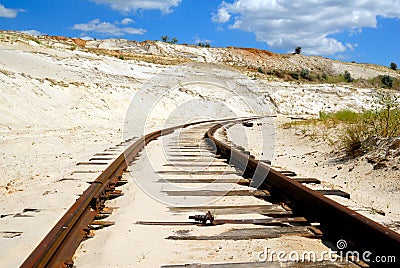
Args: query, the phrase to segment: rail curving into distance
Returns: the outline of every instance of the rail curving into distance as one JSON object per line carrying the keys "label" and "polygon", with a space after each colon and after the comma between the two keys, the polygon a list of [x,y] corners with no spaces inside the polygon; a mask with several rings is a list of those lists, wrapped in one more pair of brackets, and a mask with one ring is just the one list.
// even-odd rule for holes
{"label": "rail curving into distance", "polygon": [[205,123],[217,123],[204,134],[210,143],[214,143],[218,154],[227,159],[230,163],[243,170],[246,177],[252,178],[252,185],[262,190],[267,189],[273,197],[283,201],[290,206],[294,213],[306,217],[309,222],[319,223],[324,235],[330,242],[339,239],[344,239],[351,245],[347,250],[355,249],[361,252],[372,252],[371,259],[375,256],[396,256],[396,260],[400,259],[400,235],[393,231],[330,199],[319,193],[308,188],[246,154],[241,152],[218,140],[214,137],[214,133],[226,124],[234,122],[242,122],[260,117],[249,117],[218,120],[208,120],[186,124],[153,132],[144,136],[133,143],[111,163],[83,193],[64,215],[20,267],[73,267],[73,255],[83,239],[90,234],[90,226],[96,216],[104,207],[104,203],[115,188],[128,166],[148,143],[164,135],[170,134],[178,129]]}
{"label": "rail curving into distance", "polygon": [[178,129],[204,123],[242,121],[260,117],[249,117],[247,118],[235,118],[219,120],[208,120],[190,123],[157,131],[153,132],[142,137],[136,141],[131,145],[112,162],[83,193],[62,217],[58,222],[28,257],[20,267],[24,268],[37,267],[73,267],[73,262],[72,258],[76,250],[84,238],[89,235],[90,231],[89,225],[93,222],[96,216],[102,209],[107,198],[114,190],[129,164],[133,161],[141,150],[150,142],[164,135],[168,135]]}
{"label": "rail curving into distance", "polygon": [[306,217],[309,222],[320,223],[319,228],[330,241],[338,241],[338,239],[345,239],[349,244],[348,250],[356,249],[361,254],[367,252],[369,259],[373,260],[375,256],[396,256],[396,260],[400,260],[400,234],[330,199],[273,169],[267,165],[258,161],[252,157],[237,150],[228,145],[223,143],[215,138],[214,133],[226,124],[222,123],[214,126],[206,133],[205,137],[210,139],[210,142],[214,143],[217,149],[217,153],[229,160],[230,163],[244,170],[244,175],[251,178],[254,183],[256,181],[257,188],[261,190],[269,190],[272,196],[285,201],[291,208],[295,214],[299,214]]}

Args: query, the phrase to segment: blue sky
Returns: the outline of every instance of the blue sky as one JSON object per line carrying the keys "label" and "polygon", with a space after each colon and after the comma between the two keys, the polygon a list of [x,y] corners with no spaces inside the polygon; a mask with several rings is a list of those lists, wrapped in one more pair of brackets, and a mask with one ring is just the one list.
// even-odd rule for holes
{"label": "blue sky", "polygon": [[400,0],[344,0],[304,0],[300,1],[286,0],[114,0],[0,0],[0,29],[26,31],[30,33],[101,39],[110,38],[123,38],[133,40],[159,40],[162,35],[176,37],[180,43],[189,43],[208,42],[215,47],[235,46],[240,47],[252,47],[270,50],[279,53],[293,52],[296,46],[302,47],[302,54],[319,55],[349,61],[372,63],[388,66],[392,61],[400,65]]}

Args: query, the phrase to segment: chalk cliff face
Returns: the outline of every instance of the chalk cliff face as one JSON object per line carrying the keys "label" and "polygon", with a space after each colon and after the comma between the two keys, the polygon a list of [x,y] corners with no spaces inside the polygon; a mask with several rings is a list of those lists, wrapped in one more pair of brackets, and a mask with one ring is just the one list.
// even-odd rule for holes
{"label": "chalk cliff face", "polygon": [[[144,134],[139,123],[144,117],[147,131],[163,128],[166,119],[172,120],[169,124],[187,123],[188,115],[199,115],[205,110],[215,117],[230,115],[224,109],[239,115],[262,114],[271,111],[277,114],[302,116],[317,116],[320,111],[334,111],[346,108],[356,110],[370,108],[376,95],[376,89],[358,87],[354,84],[323,84],[294,81],[288,82],[275,76],[258,72],[259,68],[266,71],[297,71],[307,69],[314,73],[334,75],[349,71],[354,78],[367,78],[388,74],[393,77],[399,77],[399,73],[382,66],[339,62],[319,57],[311,57],[300,55],[280,55],[261,50],[244,48],[207,48],[185,45],[174,45],[155,41],[137,42],[120,39],[94,40],[47,36],[37,37],[14,32],[0,31],[0,215],[14,215],[28,208],[41,208],[44,212],[22,223],[12,216],[2,218],[2,224],[12,231],[25,231],[18,239],[0,238],[0,255],[5,266],[12,267],[19,266],[23,260],[33,249],[87,185],[88,180],[71,178],[71,172],[79,161],[86,161],[94,154],[123,141],[127,119],[133,128],[131,134],[138,136]],[[317,142],[313,148],[305,147],[293,133],[281,130],[277,164],[282,166],[292,163],[305,168],[299,173],[311,177],[325,174],[325,178],[332,178],[328,183],[337,183],[336,177],[343,181],[342,186],[350,185],[365,204],[374,193],[378,208],[385,207],[391,211],[399,211],[397,174],[383,173],[381,182],[375,189],[376,181],[373,173],[373,183],[365,178],[370,170],[363,164],[359,169],[352,163],[345,164],[339,169],[333,164],[324,170],[319,169],[322,165],[315,164],[326,156],[327,149]],[[358,172],[357,183],[347,183],[347,175],[351,171]],[[398,139],[387,146],[397,146],[395,151],[386,157],[398,157]],[[371,156],[370,162],[380,161],[383,150]],[[306,163],[304,151],[313,152],[318,150],[317,154],[311,153]],[[132,102],[136,111],[129,111]],[[292,157],[294,148],[298,157]],[[386,199],[394,201],[385,205]],[[142,101],[137,98],[150,96]],[[174,109],[182,105],[185,109]],[[298,147],[287,147],[290,143]]]}
{"label": "chalk cliff face", "polygon": [[346,70],[350,72],[354,78],[369,78],[384,74],[388,74],[399,77],[399,74],[387,68],[381,66],[340,62],[317,56],[308,56],[287,54],[283,55],[273,53],[268,51],[250,48],[236,48],[232,47],[224,48],[205,48],[192,45],[178,45],[155,41],[138,42],[121,39],[108,39],[106,40],[87,41],[84,47],[89,48],[106,49],[114,51],[121,51],[127,53],[169,57],[178,59],[212,63],[221,63],[229,65],[256,69],[260,67],[267,69],[297,71],[295,70],[308,69],[316,72],[332,74],[341,74]]}
{"label": "chalk cliff face", "polygon": [[292,82],[284,82],[275,77],[257,73],[257,68],[268,70],[295,70],[308,69],[316,73],[321,72],[336,74],[349,70],[353,77],[362,77],[366,78],[389,73],[393,77],[400,76],[397,72],[381,66],[365,65],[339,62],[319,57],[312,57],[300,55],[280,55],[261,50],[244,48],[207,48],[190,45],[176,45],[155,41],[138,42],[121,39],[93,40],[83,40],[74,38],[42,36],[36,37],[14,32],[2,31],[0,35],[0,83],[1,87],[0,106],[2,112],[0,127],[6,129],[33,126],[77,126],[98,124],[104,120],[108,122],[122,121],[132,96],[156,75],[174,66],[179,69],[179,64],[196,63],[211,63],[233,67],[256,84],[259,99],[269,105],[272,111],[284,114],[301,114],[316,115],[321,111],[332,111],[345,108],[357,110],[370,107],[374,94],[374,89],[363,89],[347,85],[311,84]]}

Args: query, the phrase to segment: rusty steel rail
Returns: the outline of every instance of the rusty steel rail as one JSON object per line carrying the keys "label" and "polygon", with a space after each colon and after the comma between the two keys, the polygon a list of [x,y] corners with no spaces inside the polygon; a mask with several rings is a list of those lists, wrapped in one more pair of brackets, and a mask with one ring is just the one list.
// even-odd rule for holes
{"label": "rusty steel rail", "polygon": [[249,117],[240,119],[236,118],[217,120],[208,120],[190,123],[153,132],[142,137],[131,145],[112,162],[83,193],[62,217],[58,222],[28,257],[20,267],[24,268],[39,267],[73,267],[73,262],[72,258],[76,250],[84,238],[89,235],[90,231],[89,226],[104,206],[104,202],[106,201],[109,194],[113,192],[122,175],[126,170],[127,166],[133,161],[138,154],[149,142],[158,138],[164,135],[168,135],[178,129],[205,123],[220,122],[222,121],[227,122],[253,119],[258,117]]}
{"label": "rusty steel rail", "polygon": [[397,263],[400,261],[400,235],[396,232],[340,204],[280,173],[250,156],[232,148],[228,145],[221,142],[213,136],[216,130],[225,124],[217,124],[208,130],[204,136],[212,141],[215,145],[217,149],[217,153],[229,160],[230,163],[244,170],[244,175],[251,177],[259,189],[268,189],[272,195],[288,202],[295,214],[306,217],[309,222],[321,223],[319,227],[323,232],[325,237],[328,241],[338,241],[338,239],[345,239],[349,245],[347,250],[357,249],[361,257],[366,252],[369,259],[373,261],[375,256],[395,256]]}
{"label": "rusty steel rail", "polygon": [[73,263],[72,256],[83,239],[90,231],[88,227],[102,207],[108,195],[112,191],[128,165],[145,145],[152,140],[157,138],[163,134],[169,134],[174,129],[168,129],[164,131],[156,131],[141,138],[135,142],[111,164],[99,176],[83,193],[64,215],[20,267],[72,267]]}

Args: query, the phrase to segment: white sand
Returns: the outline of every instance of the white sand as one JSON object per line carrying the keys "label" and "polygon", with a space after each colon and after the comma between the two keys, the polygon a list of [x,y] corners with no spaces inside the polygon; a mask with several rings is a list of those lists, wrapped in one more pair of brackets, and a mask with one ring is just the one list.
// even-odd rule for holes
{"label": "white sand", "polygon": [[[372,94],[370,90],[362,90],[345,87],[318,85],[301,85],[278,82],[268,83],[261,80],[249,81],[224,68],[206,65],[184,66],[174,70],[176,77],[159,75],[167,66],[134,61],[127,61],[72,49],[64,44],[52,40],[53,48],[28,40],[0,40],[0,156],[0,255],[2,267],[15,267],[21,264],[29,254],[88,185],[86,181],[95,180],[96,174],[72,174],[73,170],[100,170],[105,167],[75,166],[79,161],[88,161],[92,155],[121,142],[129,136],[137,136],[152,130],[189,121],[194,116],[208,118],[218,115],[248,115],[252,112],[265,113],[268,106],[273,110],[285,114],[315,115],[321,110],[332,110],[348,107],[356,109],[369,105]],[[165,263],[182,263],[182,255],[176,252],[179,248],[186,247],[185,243],[177,243],[177,248],[170,247],[171,242],[162,239],[171,229],[161,229],[157,246],[145,237],[155,231],[132,224],[138,220],[137,215],[144,215],[143,220],[152,220],[151,215],[165,215],[165,207],[143,193],[133,182],[124,187],[125,197],[116,200],[121,208],[111,216],[119,225],[99,232],[95,239],[89,241],[81,248],[77,262],[88,266],[102,247],[101,266],[114,266],[119,262],[123,267],[132,266]],[[373,191],[372,181],[351,180],[346,174],[347,166],[343,167],[337,181],[329,179],[337,168],[323,161],[329,171],[322,180],[343,187],[351,193],[355,200],[364,204],[373,201],[376,208],[382,209],[398,218],[398,190],[395,180],[389,189],[379,178]],[[221,261],[231,260],[255,260],[254,252],[260,249],[260,244],[252,244],[245,250],[236,242],[223,241],[210,247],[191,245],[190,248],[199,252],[190,257],[188,261],[206,261],[209,254]],[[147,120],[145,132],[138,122],[148,114],[130,113],[130,128],[123,124],[130,102],[141,87],[145,94],[159,99],[158,106]],[[276,158],[277,164],[287,164],[290,157],[314,150],[299,143],[292,145],[296,153],[292,155],[283,145],[294,141],[293,137],[278,131]],[[312,162],[305,166],[299,161],[289,162],[301,166],[284,166],[303,175],[320,177],[321,173],[312,167]],[[389,202],[382,197],[386,190],[392,191]],[[205,58],[214,61],[205,49],[201,49]],[[110,259],[104,254],[111,250],[116,256]],[[146,107],[155,104],[150,101],[140,104]],[[167,90],[168,94],[161,98],[157,95]],[[111,234],[119,235],[109,244]],[[250,147],[259,141],[255,138],[249,143]],[[121,248],[126,248],[129,252],[119,253]],[[360,171],[360,179],[368,172]],[[200,77],[207,77],[206,86]],[[181,220],[188,215],[175,216]],[[118,221],[123,215],[127,220]],[[364,193],[360,188],[370,189]],[[26,208],[36,210],[23,212]],[[172,90],[169,86],[178,86]],[[128,254],[130,259],[124,262]]]}
{"label": "white sand", "polygon": [[[223,205],[260,205],[269,203],[250,196],[236,197],[168,197],[162,192],[173,190],[200,190],[211,189],[215,190],[248,189],[250,188],[233,184],[192,185],[186,184],[156,183],[160,177],[164,179],[173,178],[188,179],[188,175],[157,175],[154,171],[171,170],[175,168],[162,166],[169,162],[164,157],[171,157],[171,153],[163,154],[162,149],[166,147],[160,139],[148,145],[145,153],[130,168],[132,176],[123,176],[130,181],[123,189],[125,196],[112,201],[107,201],[107,206],[117,208],[113,214],[107,219],[115,221],[115,225],[97,232],[95,238],[82,243],[75,257],[75,264],[79,267],[157,267],[168,264],[207,263],[246,262],[257,262],[259,254],[266,247],[281,250],[295,248],[300,244],[304,247],[321,252],[328,249],[319,241],[314,239],[283,237],[269,240],[257,239],[236,241],[232,240],[204,240],[200,241],[170,240],[165,238],[187,231],[191,235],[216,235],[233,229],[260,228],[263,226],[236,225],[228,224],[210,227],[194,226],[151,226],[135,224],[137,221],[174,222],[188,222],[188,215],[204,214],[206,211],[188,212],[169,212],[168,207],[174,206]],[[216,214],[217,219],[237,219],[242,218],[251,219],[268,217],[250,213],[241,215],[230,215]],[[219,178],[240,178],[236,175],[214,175],[210,176],[190,175],[190,179]],[[202,126],[196,137],[201,140],[202,135],[210,126]],[[169,142],[177,139],[176,134],[168,138]],[[211,166],[202,170],[217,170]],[[234,170],[232,167],[226,166],[225,171]],[[192,170],[186,167],[180,170]]]}
{"label": "white sand", "polygon": [[[0,219],[0,248],[3,267],[16,267],[22,262],[88,185],[86,182],[94,179],[95,174],[73,177],[70,173],[76,170],[75,163],[88,160],[92,155],[122,141],[122,133],[124,116],[133,93],[140,88],[141,82],[157,72],[157,69],[147,64],[134,65],[120,60],[77,52],[39,48],[19,43],[12,45],[0,42],[0,111],[1,158],[0,179],[0,214],[5,216]],[[38,209],[38,212],[22,213],[24,209]],[[10,232],[18,232],[19,236],[9,239]],[[72,177],[77,180],[59,181],[63,179]],[[13,217],[19,213],[28,217]]]}
{"label": "white sand", "polygon": [[[301,127],[294,127],[287,129],[282,127],[283,123],[293,121],[283,116],[279,116],[275,121],[276,135],[270,137],[270,142],[275,144],[274,154],[268,153],[269,147],[265,145],[265,139],[260,139],[260,126],[255,125],[251,128],[246,128],[250,142],[244,143],[238,136],[243,136],[238,126],[230,128],[228,134],[235,143],[249,149],[258,159],[265,159],[272,160],[272,164],[276,169],[294,171],[300,177],[316,178],[322,181],[322,185],[309,185],[314,189],[335,189],[342,190],[350,194],[350,200],[341,197],[327,196],[379,222],[390,226],[394,223],[398,224],[393,230],[400,232],[399,224],[400,218],[400,202],[399,171],[390,169],[376,170],[363,158],[344,161],[334,154],[334,148],[321,138],[312,137],[313,129],[304,132],[310,136],[304,135]],[[320,129],[314,129],[315,133],[320,133]],[[381,212],[385,212],[385,216],[381,216]]]}

